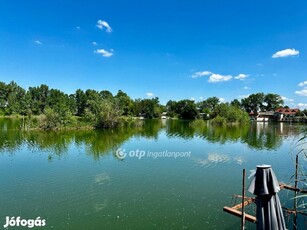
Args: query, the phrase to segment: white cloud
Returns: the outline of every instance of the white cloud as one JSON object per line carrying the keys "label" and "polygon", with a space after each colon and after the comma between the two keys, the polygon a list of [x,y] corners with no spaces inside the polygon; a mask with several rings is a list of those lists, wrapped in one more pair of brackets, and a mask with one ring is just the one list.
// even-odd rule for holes
{"label": "white cloud", "polygon": [[248,74],[242,74],[242,73],[234,77],[231,75],[223,75],[211,72],[212,71],[201,71],[199,72],[195,72],[192,76],[192,78],[200,78],[205,76],[209,76],[208,82],[212,83],[219,82],[223,82],[228,81],[234,78],[235,79],[239,80],[243,80],[249,76]]}
{"label": "white cloud", "polygon": [[195,98],[194,97],[190,97],[191,102],[192,101],[195,101]]}
{"label": "white cloud", "polygon": [[76,29],[80,30],[81,29],[78,25],[76,28]]}
{"label": "white cloud", "polygon": [[227,100],[224,98],[219,98],[219,100],[222,104],[223,103]]}
{"label": "white cloud", "polygon": [[239,74],[239,75],[234,77],[235,79],[242,80],[248,77],[250,75],[246,74]]}
{"label": "white cloud", "polygon": [[95,46],[98,45],[97,42],[93,41],[92,44],[93,45]]}
{"label": "white cloud", "polygon": [[295,91],[295,94],[297,94],[301,96],[307,96],[307,88],[302,89],[304,90]]}
{"label": "white cloud", "polygon": [[292,102],[295,100],[285,97],[286,96],[281,96],[282,100],[285,102]]}
{"label": "white cloud", "polygon": [[192,78],[199,78],[204,76],[208,76],[214,73],[210,72],[211,71],[203,71],[201,72],[197,72],[192,75]]}
{"label": "white cloud", "polygon": [[96,25],[98,28],[103,30],[105,27],[107,33],[108,31],[109,33],[112,32],[112,29],[107,22],[102,20],[98,20],[97,23],[97,25]]}
{"label": "white cloud", "polygon": [[239,95],[238,98],[243,99],[241,98],[246,98],[250,96],[249,94],[245,95]]}
{"label": "white cloud", "polygon": [[209,78],[208,82],[214,83],[219,82],[225,82],[231,80],[233,77],[230,75],[224,75],[216,74],[212,74]]}
{"label": "white cloud", "polygon": [[42,45],[42,42],[38,40],[36,40],[35,43],[39,45]]}
{"label": "white cloud", "polygon": [[307,81],[305,81],[298,84],[298,86],[304,87],[302,86],[307,86]]}
{"label": "white cloud", "polygon": [[301,109],[307,109],[307,103],[298,103],[297,106]]}
{"label": "white cloud", "polygon": [[148,96],[146,97],[154,97],[155,96],[154,93],[149,92],[145,94]]}
{"label": "white cloud", "polygon": [[242,88],[245,90],[248,90],[252,88],[246,86]]}
{"label": "white cloud", "polygon": [[286,50],[282,50],[277,52],[272,55],[272,58],[278,58],[291,56],[295,56],[299,54],[299,51],[294,49],[284,49]]}
{"label": "white cloud", "polygon": [[204,97],[200,96],[199,98],[200,100],[204,100]]}
{"label": "white cloud", "polygon": [[112,52],[107,51],[103,49],[96,49],[98,50],[94,51],[94,53],[100,54],[104,57],[110,57],[114,55],[113,50],[112,48],[111,51]]}

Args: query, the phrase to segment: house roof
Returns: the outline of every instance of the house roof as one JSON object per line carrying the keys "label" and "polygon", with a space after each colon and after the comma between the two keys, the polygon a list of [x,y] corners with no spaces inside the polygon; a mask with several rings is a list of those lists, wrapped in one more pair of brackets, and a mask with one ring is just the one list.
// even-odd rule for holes
{"label": "house roof", "polygon": [[297,108],[291,109],[293,108],[279,108],[278,110],[277,108],[275,112],[288,115],[295,115],[298,111],[299,113],[299,109]]}

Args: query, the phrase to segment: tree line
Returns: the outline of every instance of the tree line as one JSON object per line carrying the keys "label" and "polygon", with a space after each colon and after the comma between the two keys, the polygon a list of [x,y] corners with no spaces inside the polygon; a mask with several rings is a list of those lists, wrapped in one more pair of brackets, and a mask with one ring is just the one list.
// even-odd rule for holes
{"label": "tree line", "polygon": [[99,91],[90,89],[84,90],[78,89],[72,94],[67,94],[57,89],[54,89],[44,84],[34,87],[30,87],[26,90],[13,81],[9,83],[0,82],[0,115],[4,116],[17,115],[31,116],[36,115],[43,115],[49,119],[55,120],[55,123],[65,124],[71,122],[73,116],[81,118],[86,122],[93,124],[98,128],[112,127],[119,123],[120,117],[131,117],[158,118],[162,115],[184,119],[193,119],[198,118],[213,119],[217,122],[242,122],[248,120],[247,113],[251,112],[268,111],[283,107],[284,102],[280,96],[276,94],[270,94],[259,93],[253,94],[240,100],[235,99],[229,103],[223,103],[216,97],[210,97],[205,100],[198,102],[191,100],[178,100],[180,101],[169,100],[165,105],[161,105],[158,97],[147,99],[133,99],[124,92],[120,90],[114,96],[110,91],[106,90]]}

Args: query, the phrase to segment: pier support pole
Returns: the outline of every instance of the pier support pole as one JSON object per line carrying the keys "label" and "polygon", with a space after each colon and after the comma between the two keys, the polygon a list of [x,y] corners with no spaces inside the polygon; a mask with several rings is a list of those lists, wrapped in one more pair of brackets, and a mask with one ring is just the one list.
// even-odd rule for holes
{"label": "pier support pole", "polygon": [[242,189],[242,212],[241,225],[241,229],[244,230],[245,228],[245,214],[244,210],[245,206],[244,207],[245,199],[245,169],[243,169],[243,174]]}

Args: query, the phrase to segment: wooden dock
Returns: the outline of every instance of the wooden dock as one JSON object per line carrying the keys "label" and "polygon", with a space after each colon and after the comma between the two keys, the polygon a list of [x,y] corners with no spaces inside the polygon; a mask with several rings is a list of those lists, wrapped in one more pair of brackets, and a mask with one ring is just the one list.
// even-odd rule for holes
{"label": "wooden dock", "polygon": [[[247,198],[245,198],[244,205],[242,202],[238,204],[231,207],[227,206],[225,206],[223,207],[223,211],[233,215],[237,217],[243,218],[242,215],[242,210],[241,212],[242,207],[247,206],[255,202],[255,198],[249,197]],[[302,190],[286,184],[282,183],[279,184],[281,190],[285,189],[301,193],[307,193],[307,191],[306,190]],[[244,213],[244,216],[245,220],[254,223],[256,223],[256,217],[252,215]],[[287,212],[291,213],[295,212],[296,214],[298,211],[290,209],[288,209],[283,207]],[[234,196],[237,197],[241,197],[243,196],[237,195]]]}

